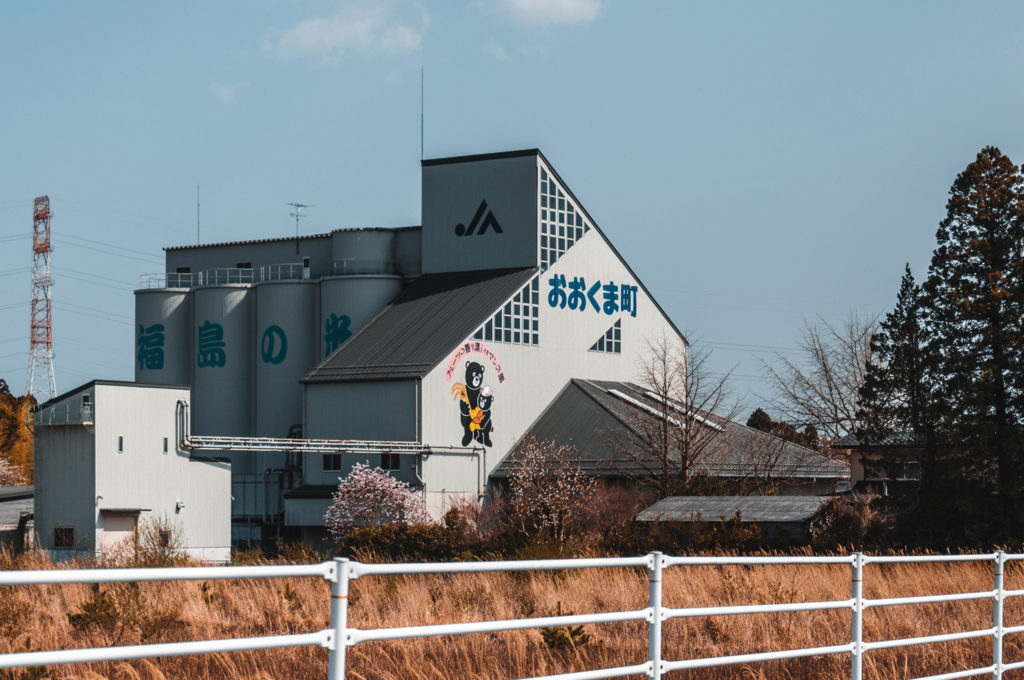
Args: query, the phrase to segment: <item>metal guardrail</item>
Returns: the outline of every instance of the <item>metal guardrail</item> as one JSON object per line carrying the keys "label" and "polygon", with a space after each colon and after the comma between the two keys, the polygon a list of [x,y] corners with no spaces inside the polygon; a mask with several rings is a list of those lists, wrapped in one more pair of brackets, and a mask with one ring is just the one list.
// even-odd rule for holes
{"label": "metal guardrail", "polygon": [[[1004,565],[1009,560],[1024,560],[1024,554],[991,553],[974,555],[922,556],[871,556],[858,553],[846,556],[741,557],[676,557],[654,552],[642,557],[447,563],[368,564],[341,558],[315,565],[16,571],[0,572],[0,586],[114,582],[296,577],[319,576],[331,582],[330,626],[324,630],[302,634],[100,648],[0,654],[0,668],[49,665],[301,646],[320,646],[329,650],[328,679],[344,679],[347,647],[369,641],[470,634],[558,626],[569,626],[642,620],[648,623],[648,661],[634,665],[539,677],[532,680],[584,680],[642,675],[655,680],[670,671],[849,653],[852,680],[862,680],[863,656],[872,650],[986,637],[993,638],[992,665],[914,679],[935,680],[989,675],[998,679],[1007,671],[1024,668],[1024,662],[1003,663],[1003,637],[1024,632],[1024,626],[1004,626],[1003,603],[1006,598],[1024,596],[1024,590],[1005,590],[1003,581]],[[440,574],[583,569],[592,568],[644,568],[648,577],[648,606],[644,609],[590,614],[362,630],[347,625],[349,583],[354,579],[375,575]],[[851,568],[851,598],[833,601],[676,608],[663,607],[662,576],[667,567],[701,565],[763,565],[848,564]],[[695,659],[667,660],[662,659],[662,628],[665,621],[675,618],[825,610],[851,610],[851,641],[845,644]],[[863,597],[864,566],[871,563],[963,562],[993,562],[993,589],[979,592],[877,599]],[[862,613],[870,607],[989,599],[993,600],[993,626],[989,628],[912,638],[866,641],[863,636]]]}

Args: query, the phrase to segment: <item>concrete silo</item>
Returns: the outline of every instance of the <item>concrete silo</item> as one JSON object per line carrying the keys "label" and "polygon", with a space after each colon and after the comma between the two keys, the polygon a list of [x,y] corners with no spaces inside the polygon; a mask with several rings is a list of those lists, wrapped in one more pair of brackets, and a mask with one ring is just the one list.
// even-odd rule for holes
{"label": "concrete silo", "polygon": [[135,381],[141,383],[177,385],[190,385],[192,381],[192,299],[189,289],[167,288],[153,288],[135,290]]}
{"label": "concrete silo", "polygon": [[193,401],[191,411],[192,433],[199,435],[246,436],[252,433],[251,414],[252,410],[253,356],[253,290],[250,284],[226,284],[194,288],[194,318],[193,327],[194,359]]}

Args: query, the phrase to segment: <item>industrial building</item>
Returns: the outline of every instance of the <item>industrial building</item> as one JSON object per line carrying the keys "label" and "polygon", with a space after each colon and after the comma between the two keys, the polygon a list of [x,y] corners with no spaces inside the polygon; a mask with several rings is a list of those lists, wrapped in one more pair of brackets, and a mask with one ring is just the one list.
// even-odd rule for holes
{"label": "industrial building", "polygon": [[538,149],[422,161],[422,225],[399,228],[339,229],[327,234],[166,248],[166,272],[143,276],[135,297],[135,380],[142,385],[190,386],[190,392],[153,418],[175,430],[182,449],[193,456],[230,461],[232,543],[297,537],[316,542],[324,536],[323,517],[338,479],[358,461],[380,466],[421,491],[438,516],[454,498],[481,498],[494,471],[573,380],[635,382],[650,339],[666,338],[685,354],[686,340],[599,228],[595,221]]}

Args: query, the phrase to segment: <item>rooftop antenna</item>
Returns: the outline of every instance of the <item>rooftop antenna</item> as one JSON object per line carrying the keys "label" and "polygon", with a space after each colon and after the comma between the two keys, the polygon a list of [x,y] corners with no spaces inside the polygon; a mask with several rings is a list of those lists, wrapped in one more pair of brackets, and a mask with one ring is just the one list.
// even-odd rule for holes
{"label": "rooftop antenna", "polygon": [[312,205],[292,202],[287,204],[295,209],[290,215],[295,218],[296,228],[296,254],[300,253],[299,246],[299,224],[300,218],[307,216],[301,212],[304,208],[313,207]]}
{"label": "rooftop antenna", "polygon": [[424,69],[421,65],[421,162],[424,158]]}
{"label": "rooftop antenna", "polygon": [[197,182],[197,245],[201,244],[200,231],[200,186]]}

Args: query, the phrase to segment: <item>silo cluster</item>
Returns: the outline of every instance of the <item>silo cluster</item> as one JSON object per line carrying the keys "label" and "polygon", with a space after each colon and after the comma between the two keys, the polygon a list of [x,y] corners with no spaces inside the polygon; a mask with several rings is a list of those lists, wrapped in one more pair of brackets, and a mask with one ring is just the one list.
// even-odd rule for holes
{"label": "silo cluster", "polygon": [[[192,385],[191,431],[197,435],[284,437],[298,433],[302,420],[301,378],[340,346],[390,302],[420,271],[420,229],[344,229],[331,233],[333,259],[325,275],[312,280],[302,262],[273,264],[249,271],[220,269],[165,276],[157,286],[136,290],[136,344],[135,381],[142,383]],[[247,261],[245,243],[234,245],[224,261]]]}

